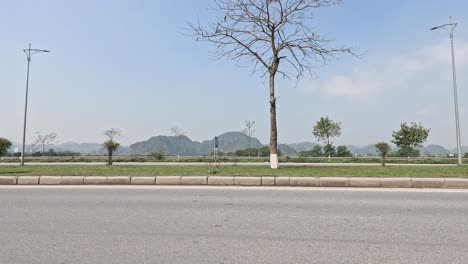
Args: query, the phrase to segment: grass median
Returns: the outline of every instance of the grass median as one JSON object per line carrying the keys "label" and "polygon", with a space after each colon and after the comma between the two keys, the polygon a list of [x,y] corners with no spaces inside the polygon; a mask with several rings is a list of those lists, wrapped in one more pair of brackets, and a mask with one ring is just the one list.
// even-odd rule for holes
{"label": "grass median", "polygon": [[[355,166],[307,167],[300,166],[294,167],[284,167],[277,170],[272,170],[268,167],[230,166],[221,166],[216,174],[220,176],[289,176],[312,177],[422,177],[434,178],[438,177],[453,178],[468,178],[468,166],[454,167],[456,166],[428,167],[414,167],[410,166],[380,167]],[[42,165],[21,166],[0,166],[0,177],[3,176],[195,176],[210,175],[209,170],[207,166],[133,166],[129,165],[121,166],[108,166],[60,165],[52,166]]]}

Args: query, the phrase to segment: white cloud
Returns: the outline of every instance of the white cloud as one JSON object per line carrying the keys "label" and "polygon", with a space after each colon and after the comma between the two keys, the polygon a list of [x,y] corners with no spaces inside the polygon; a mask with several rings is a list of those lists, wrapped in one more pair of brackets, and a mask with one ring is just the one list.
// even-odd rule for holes
{"label": "white cloud", "polygon": [[[446,81],[451,81],[451,68],[450,43],[447,39],[434,45],[424,47],[410,54],[398,55],[378,61],[362,61],[359,63],[366,66],[356,67],[347,74],[337,74],[323,80],[316,81],[303,83],[302,86],[306,91],[318,91],[330,96],[342,97],[359,98],[366,99],[384,93],[385,91],[403,89],[411,85],[422,86],[427,86],[446,85]],[[468,41],[461,41],[456,44],[456,60],[459,74],[463,72],[468,64]]]}

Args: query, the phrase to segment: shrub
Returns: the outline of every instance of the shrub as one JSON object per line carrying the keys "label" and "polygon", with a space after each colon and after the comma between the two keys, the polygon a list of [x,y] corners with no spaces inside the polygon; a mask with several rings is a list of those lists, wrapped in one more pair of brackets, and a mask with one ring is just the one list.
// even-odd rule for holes
{"label": "shrub", "polygon": [[390,144],[388,144],[384,142],[380,142],[380,143],[375,144],[375,146],[380,154],[382,158],[382,166],[385,166],[386,162],[386,158],[389,153],[390,153],[391,149],[389,145]]}
{"label": "shrub", "polygon": [[153,158],[159,161],[160,161],[164,160],[167,154],[166,153],[164,150],[158,150],[153,152],[149,155]]}

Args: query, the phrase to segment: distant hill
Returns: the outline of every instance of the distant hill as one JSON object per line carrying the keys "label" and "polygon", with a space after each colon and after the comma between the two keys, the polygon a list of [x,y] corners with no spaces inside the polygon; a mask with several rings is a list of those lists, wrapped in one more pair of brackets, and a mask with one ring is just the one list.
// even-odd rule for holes
{"label": "distant hill", "polygon": [[311,150],[316,146],[320,144],[309,142],[300,142],[302,143],[298,143],[286,144],[289,146],[293,148],[298,153],[299,153],[303,151],[307,151]]}
{"label": "distant hill", "polygon": [[438,145],[429,145],[422,148],[421,153],[423,153],[427,155],[440,156],[444,156],[453,152],[447,149],[442,146]]}
{"label": "distant hill", "polygon": [[[98,155],[107,154],[106,150],[102,146],[102,144],[96,143],[83,143],[68,142],[46,147],[47,150],[52,149],[58,152],[69,151],[83,154],[94,155]],[[130,154],[130,150],[128,146],[120,146],[116,152],[116,154]],[[40,146],[26,145],[26,152],[35,151],[41,151]],[[21,151],[22,145],[18,143],[14,143],[10,149],[12,153],[15,149],[19,152]]]}
{"label": "distant hill", "polygon": [[[214,138],[200,142],[192,140],[186,136],[179,138],[172,136],[156,136],[144,141],[127,146],[121,146],[118,150],[116,154],[137,154],[144,155],[158,150],[162,150],[171,155],[176,155],[180,152],[181,155],[210,155],[214,147]],[[247,136],[240,132],[228,132],[219,136],[219,145],[220,151],[225,153],[234,152],[238,150],[249,148],[249,141]],[[66,142],[50,147],[57,151],[69,151],[93,155],[99,155],[106,154],[106,150],[98,143],[84,143]],[[313,142],[300,142],[302,143],[283,144],[279,144],[278,148],[284,155],[293,157],[298,156],[300,152],[312,150],[316,146],[321,144]],[[423,156],[444,156],[452,153],[456,153],[456,149],[452,150],[447,149],[442,146],[433,144],[418,148]],[[361,156],[377,155],[376,148],[372,145],[357,146],[355,145],[348,145],[346,146],[353,154]],[[251,137],[250,148],[260,148],[267,145],[261,143],[256,137]],[[21,149],[21,144],[14,142],[10,151]],[[463,153],[468,153],[468,146],[463,146]],[[27,145],[25,149],[29,150],[38,148]],[[396,150],[395,146],[391,147]]]}
{"label": "distant hill", "polygon": [[[140,142],[130,145],[130,151],[135,154],[148,154],[158,150],[162,150],[171,155],[176,155],[180,153],[180,155],[208,155],[212,153],[214,148],[214,139],[201,142],[193,141],[189,138],[185,136],[179,138],[174,136],[155,136],[146,141]],[[238,150],[249,148],[249,140],[247,136],[240,132],[228,132],[219,136],[219,150],[225,153],[234,152]],[[250,148],[258,148],[264,146],[257,138],[251,137]]]}
{"label": "distant hill", "polygon": [[[468,153],[468,146],[462,146],[462,153]],[[451,150],[450,153],[455,154],[458,152],[457,148],[455,148]]]}
{"label": "distant hill", "polygon": [[283,155],[286,156],[290,156],[294,157],[299,155],[299,153],[295,148],[290,145],[286,144],[280,144],[279,143],[278,148]]}

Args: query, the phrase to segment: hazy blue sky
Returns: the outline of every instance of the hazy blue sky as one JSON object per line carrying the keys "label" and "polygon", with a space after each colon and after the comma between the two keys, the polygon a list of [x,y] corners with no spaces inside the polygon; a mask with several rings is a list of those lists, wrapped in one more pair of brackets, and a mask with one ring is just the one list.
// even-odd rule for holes
{"label": "hazy blue sky", "polygon": [[[143,140],[158,134],[168,134],[171,127],[178,126],[186,130],[191,138],[198,140],[207,139],[226,131],[241,131],[244,120],[255,120],[257,124],[256,136],[267,144],[269,136],[269,114],[267,84],[247,68],[239,68],[229,61],[216,61],[209,55],[214,48],[206,43],[198,43],[184,35],[185,20],[210,21],[210,14],[206,9],[212,0],[175,0],[171,1],[147,0],[76,0],[0,0],[0,136],[19,142],[21,138],[26,67],[26,59],[22,51],[31,41],[34,48],[50,49],[53,53],[36,55],[32,60],[29,113],[28,141],[35,131],[58,133],[61,141],[102,142],[104,130],[111,127],[121,128],[124,133],[122,140],[125,144]],[[432,32],[428,28],[448,22],[448,16],[452,15],[460,23],[456,36],[463,142],[468,145],[468,74],[468,0],[397,0],[393,1],[347,0],[343,5],[333,8],[318,10],[314,26],[318,32],[335,40],[336,44],[357,47],[365,55],[360,59],[347,57],[317,69],[317,79],[305,79],[298,85],[280,80],[278,90],[278,114],[279,142],[286,143],[314,140],[311,133],[314,123],[322,116],[327,115],[343,123],[344,131],[337,144],[366,144],[390,139],[392,131],[398,128],[401,122],[417,121],[432,129],[429,142],[454,148],[454,118],[448,34],[444,31]]]}

